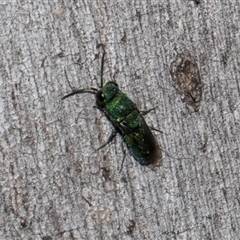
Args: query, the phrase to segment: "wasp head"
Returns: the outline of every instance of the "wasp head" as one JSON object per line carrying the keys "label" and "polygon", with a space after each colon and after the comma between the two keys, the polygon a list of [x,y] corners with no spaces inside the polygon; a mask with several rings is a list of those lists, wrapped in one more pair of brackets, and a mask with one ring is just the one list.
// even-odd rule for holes
{"label": "wasp head", "polygon": [[114,98],[119,91],[118,85],[114,82],[107,82],[96,94],[96,98],[97,106],[100,108],[104,108],[108,103],[109,102]]}

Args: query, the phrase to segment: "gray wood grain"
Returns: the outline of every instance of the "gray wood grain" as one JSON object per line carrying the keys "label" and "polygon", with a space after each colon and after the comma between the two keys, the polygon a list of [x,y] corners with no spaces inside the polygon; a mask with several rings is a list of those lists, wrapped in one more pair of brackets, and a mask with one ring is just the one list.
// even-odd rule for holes
{"label": "gray wood grain", "polygon": [[[148,239],[238,239],[240,234],[239,183],[240,166],[239,159],[240,103],[239,97],[240,57],[239,1],[191,1],[141,1],[76,1],[4,1],[0,3],[0,199],[0,239]],[[138,164],[127,150],[123,170],[119,172],[123,156],[120,135],[101,151],[95,150],[107,140],[112,128],[111,124],[94,106],[95,100],[93,95],[78,95],[62,101],[64,95],[76,89],[99,85],[102,50],[101,44],[105,45],[106,55],[104,74],[105,81],[116,81],[124,92],[135,101],[141,110],[157,107],[145,117],[149,125],[163,132],[153,132],[163,151],[163,165],[155,172]],[[199,111],[195,112],[186,104],[173,86],[170,74],[170,66],[176,55],[186,48],[196,60],[203,86],[203,93]]]}

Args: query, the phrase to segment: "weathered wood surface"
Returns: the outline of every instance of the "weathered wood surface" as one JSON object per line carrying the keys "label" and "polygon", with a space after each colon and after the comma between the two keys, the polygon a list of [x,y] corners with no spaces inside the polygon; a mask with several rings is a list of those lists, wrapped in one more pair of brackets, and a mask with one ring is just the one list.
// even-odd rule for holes
{"label": "weathered wood surface", "polygon": [[[240,107],[239,93],[240,85],[240,57],[239,1],[202,1],[198,4],[194,1],[157,0],[147,1],[52,1],[1,1],[0,6],[0,137],[0,239],[141,239],[238,239],[240,235],[239,179],[240,169],[239,153]],[[101,44],[105,44],[106,56],[104,75],[105,81],[115,80],[126,93],[144,110],[157,107],[145,117],[149,125],[162,131],[154,133],[163,151],[163,166],[155,172],[138,164],[127,151],[123,170],[119,172],[123,155],[120,136],[100,151],[95,150],[108,139],[112,126],[100,112],[94,108],[94,95],[78,95],[61,102],[61,97],[75,89],[98,85],[100,73]],[[188,50],[196,60],[203,86],[202,101],[197,112],[187,105],[173,86],[169,69],[177,53],[184,49]]]}

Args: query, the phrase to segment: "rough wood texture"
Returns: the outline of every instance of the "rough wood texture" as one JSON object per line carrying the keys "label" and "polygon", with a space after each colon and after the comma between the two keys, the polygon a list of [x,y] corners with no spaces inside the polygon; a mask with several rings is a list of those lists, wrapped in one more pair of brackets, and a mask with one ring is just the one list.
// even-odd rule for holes
{"label": "rough wood texture", "polygon": [[[1,1],[0,6],[0,149],[0,239],[41,239],[45,240],[56,239],[238,239],[240,235],[239,177],[240,169],[239,153],[240,107],[239,101],[240,57],[239,1],[194,1],[180,0],[92,1],[50,1]],[[111,125],[99,111],[93,108],[95,104],[93,95],[80,95],[61,101],[61,97],[73,90],[90,86],[98,87],[100,72],[101,44],[105,44],[106,56],[104,75],[105,81],[115,80],[126,93],[144,110],[157,107],[145,117],[149,125],[162,131],[154,133],[164,153],[163,166],[155,172],[138,164],[127,151],[123,170],[119,172],[123,155],[120,136],[100,151],[96,150],[107,138],[111,131]],[[170,66],[176,55],[186,48],[196,60],[203,85],[202,99],[198,113],[193,110],[182,99],[171,83]]]}

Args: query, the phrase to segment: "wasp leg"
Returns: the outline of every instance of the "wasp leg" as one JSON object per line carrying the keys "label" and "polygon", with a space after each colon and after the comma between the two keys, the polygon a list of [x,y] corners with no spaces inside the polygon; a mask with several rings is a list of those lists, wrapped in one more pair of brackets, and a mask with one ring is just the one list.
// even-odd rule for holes
{"label": "wasp leg", "polygon": [[[153,107],[155,108],[152,108],[148,110],[144,111],[140,111],[141,115],[143,116],[147,114],[151,111],[155,109],[157,107]],[[150,127],[151,130],[156,131],[162,133],[164,132],[162,131],[152,127]]]}
{"label": "wasp leg", "polygon": [[164,132],[160,130],[152,127],[150,127],[151,130],[156,131],[162,133]]}
{"label": "wasp leg", "polygon": [[119,173],[122,171],[123,166],[125,159],[126,156],[126,152],[123,145],[124,141],[122,141],[121,146],[122,146],[123,156],[123,157],[120,170]]}
{"label": "wasp leg", "polygon": [[152,108],[148,110],[144,111],[140,111],[141,115],[143,116],[147,114],[151,111],[155,109],[157,107],[153,107],[155,108]]}
{"label": "wasp leg", "polygon": [[113,130],[106,143],[101,146],[98,148],[96,149],[98,150],[104,147],[113,140],[114,137],[116,136],[117,132],[116,130]]}

